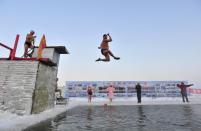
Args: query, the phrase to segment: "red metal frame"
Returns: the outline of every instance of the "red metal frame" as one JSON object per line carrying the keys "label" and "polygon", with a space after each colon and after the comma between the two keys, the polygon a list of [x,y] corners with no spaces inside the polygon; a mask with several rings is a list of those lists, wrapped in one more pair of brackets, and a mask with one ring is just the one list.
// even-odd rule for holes
{"label": "red metal frame", "polygon": [[34,61],[40,61],[48,63],[53,65],[55,63],[53,63],[48,59],[50,58],[38,58],[40,59],[36,58],[23,58],[15,57],[16,52],[17,48],[17,47],[19,40],[20,35],[18,34],[17,33],[16,37],[13,49],[9,47],[4,44],[0,43],[0,47],[1,46],[11,51],[10,52],[9,58],[0,58],[0,60],[19,60]]}
{"label": "red metal frame", "polygon": [[49,60],[49,58],[38,58],[40,59],[36,58],[23,58],[15,57],[14,60],[27,60],[34,61],[39,60],[40,61],[44,61],[48,62]]}
{"label": "red metal frame", "polygon": [[0,44],[1,46],[9,50],[11,50],[13,49],[1,43]]}
{"label": "red metal frame", "polygon": [[18,43],[19,39],[19,34],[17,34],[14,45],[13,49],[11,53],[10,58],[12,60],[14,60],[15,56]]}
{"label": "red metal frame", "polygon": [[8,59],[13,60],[15,56],[18,43],[19,39],[19,34],[17,34],[14,45],[14,48],[13,49],[9,47],[4,44],[0,43],[0,47],[1,46],[9,50],[10,50],[10,54]]}

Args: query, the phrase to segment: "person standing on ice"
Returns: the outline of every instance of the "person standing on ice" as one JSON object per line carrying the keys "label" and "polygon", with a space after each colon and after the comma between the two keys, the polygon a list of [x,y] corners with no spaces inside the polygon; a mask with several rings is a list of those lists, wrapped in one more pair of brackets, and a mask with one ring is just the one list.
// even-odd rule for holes
{"label": "person standing on ice", "polygon": [[101,43],[100,47],[97,48],[101,49],[102,56],[103,54],[105,58],[105,59],[98,58],[96,61],[100,61],[109,62],[110,60],[110,56],[112,56],[115,60],[119,60],[121,58],[119,57],[114,56],[114,55],[110,49],[109,48],[109,42],[113,41],[112,40],[111,36],[108,34],[104,34],[103,37],[103,39]]}
{"label": "person standing on ice", "polygon": [[181,93],[183,102],[185,102],[185,98],[188,103],[189,101],[187,95],[187,87],[193,86],[193,84],[185,85],[184,82],[181,82],[181,84],[177,84],[177,88],[178,86],[181,90]]}
{"label": "person standing on ice", "polygon": [[92,87],[90,86],[88,86],[87,91],[88,98],[88,102],[91,103],[92,96],[93,94]]}
{"label": "person standing on ice", "polygon": [[106,89],[108,93],[108,96],[110,104],[112,103],[112,100],[114,96],[115,87],[114,89],[113,85],[111,85]]}
{"label": "person standing on ice", "polygon": [[141,87],[140,83],[137,83],[137,85],[135,87],[137,94],[138,103],[141,103]]}

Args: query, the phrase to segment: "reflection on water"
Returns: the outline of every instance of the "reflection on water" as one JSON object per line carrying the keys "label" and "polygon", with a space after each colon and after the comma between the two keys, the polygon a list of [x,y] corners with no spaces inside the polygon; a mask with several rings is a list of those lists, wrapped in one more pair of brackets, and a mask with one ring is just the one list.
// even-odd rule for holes
{"label": "reflection on water", "polygon": [[91,122],[92,120],[93,122],[92,115],[92,108],[90,106],[87,110],[87,121],[86,126],[87,130],[91,130],[92,129]]}
{"label": "reflection on water", "polygon": [[78,107],[74,108],[52,120],[47,121],[26,130],[27,131],[75,131],[79,130],[84,131],[92,130],[99,131],[99,130],[104,131],[135,131],[133,130],[140,131],[159,131],[157,130],[166,131],[201,131],[201,105],[193,105],[187,104],[189,105],[146,105],[124,106],[88,106]]}
{"label": "reflection on water", "polygon": [[138,106],[137,109],[138,111],[137,124],[139,128],[139,130],[143,130],[143,126],[146,126],[145,121],[146,123],[146,116],[143,111],[143,107],[142,106]]}

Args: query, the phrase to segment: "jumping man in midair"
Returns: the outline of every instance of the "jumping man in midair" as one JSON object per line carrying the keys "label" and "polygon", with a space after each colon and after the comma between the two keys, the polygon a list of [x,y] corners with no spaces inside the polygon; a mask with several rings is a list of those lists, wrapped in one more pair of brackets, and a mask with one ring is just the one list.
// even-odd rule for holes
{"label": "jumping man in midair", "polygon": [[96,61],[100,61],[109,62],[110,60],[110,56],[112,56],[115,60],[119,60],[120,58],[113,55],[113,54],[109,49],[109,42],[113,41],[112,40],[111,36],[108,34],[104,34],[103,37],[103,39],[101,43],[100,47],[97,48],[101,49],[102,56],[103,54],[105,57],[105,59],[98,58]]}

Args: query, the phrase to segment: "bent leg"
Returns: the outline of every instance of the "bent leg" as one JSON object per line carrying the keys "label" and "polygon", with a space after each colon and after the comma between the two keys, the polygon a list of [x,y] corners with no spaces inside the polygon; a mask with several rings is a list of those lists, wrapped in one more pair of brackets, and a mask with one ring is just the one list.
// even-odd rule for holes
{"label": "bent leg", "polygon": [[107,53],[104,55],[105,57],[106,58],[101,60],[105,61],[110,61],[110,57],[108,53]]}
{"label": "bent leg", "polygon": [[31,50],[27,52],[27,56],[29,56],[31,58],[34,52],[34,46],[32,44],[30,47]]}
{"label": "bent leg", "polygon": [[98,58],[96,61],[100,61],[109,62],[110,61],[110,57],[108,51],[109,50],[104,50],[102,54],[104,55],[105,59]]}
{"label": "bent leg", "polygon": [[121,58],[114,56],[114,55],[109,49],[108,51],[109,55],[113,57],[114,59],[119,60]]}
{"label": "bent leg", "polygon": [[24,46],[24,56],[23,54],[24,58],[27,58],[28,46],[26,43]]}

